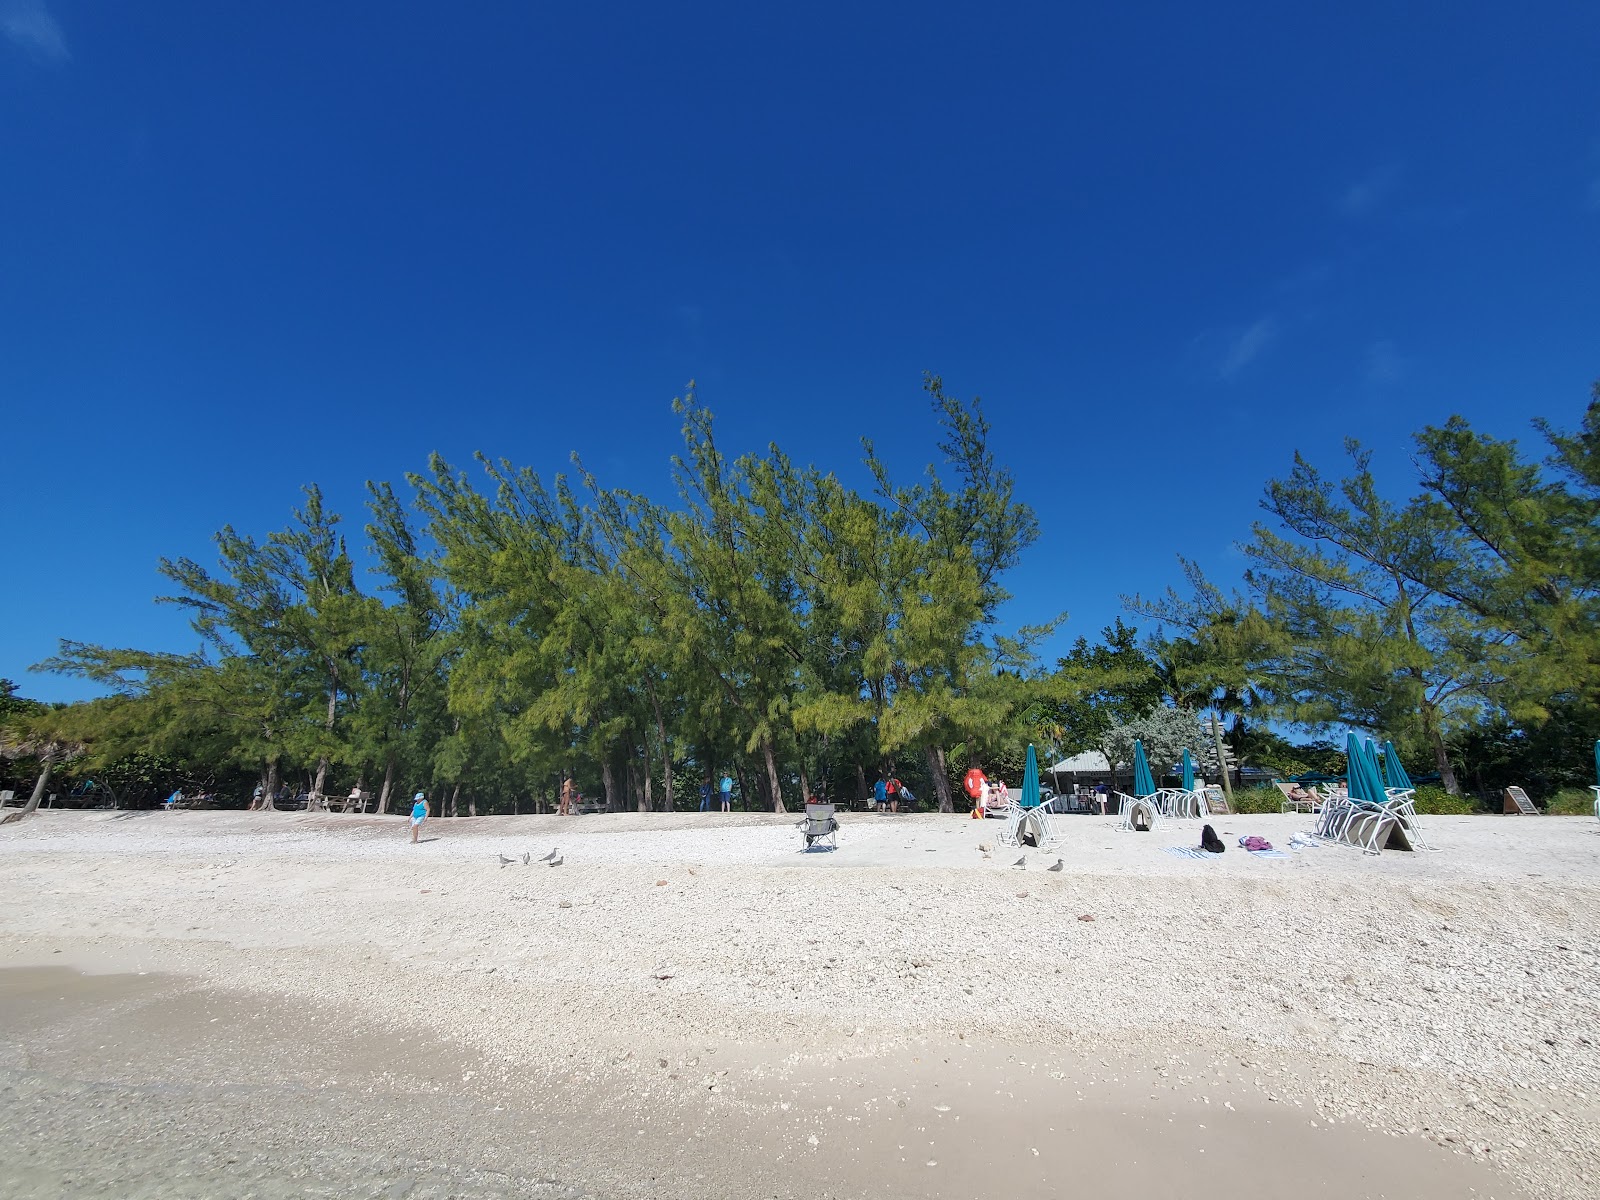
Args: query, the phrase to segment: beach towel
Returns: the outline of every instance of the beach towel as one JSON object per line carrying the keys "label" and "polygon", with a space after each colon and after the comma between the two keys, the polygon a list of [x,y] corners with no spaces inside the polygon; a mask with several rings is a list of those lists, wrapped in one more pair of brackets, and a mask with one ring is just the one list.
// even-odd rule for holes
{"label": "beach towel", "polygon": [[1265,849],[1261,850],[1247,850],[1252,856],[1266,858],[1287,858],[1291,856],[1285,852],[1274,849]]}
{"label": "beach towel", "polygon": [[1175,857],[1192,858],[1207,861],[1215,857],[1215,855],[1195,847],[1165,847],[1165,852]]}

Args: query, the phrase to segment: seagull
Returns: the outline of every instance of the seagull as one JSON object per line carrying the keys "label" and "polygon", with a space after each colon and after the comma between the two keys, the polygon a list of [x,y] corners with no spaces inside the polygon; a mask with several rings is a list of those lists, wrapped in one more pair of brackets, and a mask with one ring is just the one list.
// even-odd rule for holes
{"label": "seagull", "polygon": [[540,861],[547,862],[551,862],[556,859],[558,853],[558,849],[553,848],[549,854],[543,857]]}
{"label": "seagull", "polygon": [[531,853],[525,850],[522,855],[522,861],[524,865],[529,865],[531,862]]}
{"label": "seagull", "polygon": [[1013,867],[1022,868],[1026,868],[1027,857],[1025,853],[1022,857],[1012,864]]}
{"label": "seagull", "polygon": [[556,867],[562,865],[564,858],[553,858],[548,861],[548,865],[551,867]]}
{"label": "seagull", "polygon": [[502,869],[506,866],[512,864],[515,860],[502,854],[498,855],[499,863]]}
{"label": "seagull", "polygon": [[1062,872],[1064,868],[1064,860],[1058,858],[1057,862],[1053,865],[1046,869],[1050,872]]}

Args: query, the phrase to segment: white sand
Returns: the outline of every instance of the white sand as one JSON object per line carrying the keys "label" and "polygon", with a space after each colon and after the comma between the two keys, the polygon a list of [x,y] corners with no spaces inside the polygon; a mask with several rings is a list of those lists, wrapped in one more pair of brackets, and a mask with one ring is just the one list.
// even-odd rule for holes
{"label": "white sand", "polygon": [[[213,813],[51,814],[0,829],[0,964],[55,962],[172,972],[317,1012],[354,1002],[424,1023],[487,1053],[503,1080],[545,1077],[616,1091],[626,1105],[762,1117],[789,1083],[827,1070],[872,1073],[953,1047],[1074,1088],[1148,1086],[1174,1104],[1278,1108],[1303,1127],[1382,1131],[1423,1147],[1434,1141],[1481,1165],[1480,1195],[1577,1196],[1600,1195],[1600,824],[1576,818],[1431,818],[1425,826],[1439,853],[1368,856],[1333,845],[1263,860],[1231,848],[1239,835],[1257,832],[1283,847],[1311,818],[1281,815],[1215,819],[1231,850],[1215,862],[1172,858],[1159,848],[1197,842],[1199,823],[1172,823],[1153,835],[1122,833],[1111,818],[1064,817],[1065,844],[1015,870],[1016,849],[981,856],[999,824],[947,817],[846,815],[838,853],[800,854],[792,819],[712,814],[497,818],[429,822],[431,841],[412,847],[399,818]],[[559,846],[564,866],[521,865]],[[798,1138],[790,1164],[816,1149]],[[728,1075],[703,1071],[712,1052]]]}

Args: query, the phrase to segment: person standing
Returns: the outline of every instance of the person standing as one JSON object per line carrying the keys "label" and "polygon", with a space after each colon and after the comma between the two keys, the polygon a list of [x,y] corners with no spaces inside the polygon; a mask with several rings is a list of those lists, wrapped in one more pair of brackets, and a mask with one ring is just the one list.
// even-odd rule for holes
{"label": "person standing", "polygon": [[731,811],[731,795],[733,784],[731,776],[725,774],[720,781],[721,812],[727,813]]}
{"label": "person standing", "polygon": [[900,782],[897,778],[891,777],[886,782],[886,792],[889,804],[889,812],[898,813]]}
{"label": "person standing", "polygon": [[581,803],[581,796],[575,786],[573,779],[569,776],[563,781],[560,792],[559,809],[559,815],[566,816],[572,815],[572,805],[576,802]]}
{"label": "person standing", "polygon": [[700,792],[700,801],[699,812],[706,812],[710,810],[712,792],[711,783],[708,781],[701,783]]}
{"label": "person standing", "polygon": [[414,802],[410,820],[411,842],[416,845],[419,839],[419,833],[423,823],[429,815],[429,806],[424,793],[419,791],[414,796]]}
{"label": "person standing", "polygon": [[880,776],[875,781],[873,786],[875,807],[877,812],[885,814],[888,810],[888,802],[887,785],[884,779]]}

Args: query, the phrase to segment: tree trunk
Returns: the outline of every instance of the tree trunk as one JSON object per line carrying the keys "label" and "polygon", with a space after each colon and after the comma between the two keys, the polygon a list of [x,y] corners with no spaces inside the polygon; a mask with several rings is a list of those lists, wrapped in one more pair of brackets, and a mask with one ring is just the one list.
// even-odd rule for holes
{"label": "tree trunk", "polygon": [[802,762],[799,768],[799,773],[801,793],[801,800],[802,804],[808,801],[812,795],[812,791],[807,774]]}
{"label": "tree trunk", "polygon": [[[735,774],[739,786],[741,811],[747,810],[752,792],[747,775],[741,762],[735,769]],[[714,786],[713,791],[713,804],[720,806],[717,798],[719,793]]]}
{"label": "tree trunk", "polygon": [[640,802],[639,811],[646,812],[654,811],[652,770],[648,742],[648,733],[642,736],[643,763],[642,772],[642,791]]}
{"label": "tree trunk", "polygon": [[655,717],[663,764],[664,782],[664,811],[670,812],[674,810],[673,783],[670,748],[660,706],[657,697],[653,680],[647,680],[649,693]]}
{"label": "tree trunk", "polygon": [[855,767],[858,789],[858,794],[857,798],[858,802],[866,801],[869,795],[870,795],[864,775],[864,770],[858,762]]}
{"label": "tree trunk", "polygon": [[942,814],[955,812],[953,797],[945,765],[945,759],[942,748],[930,743],[925,748],[925,756],[934,789],[939,801],[939,810]]}
{"label": "tree trunk", "polygon": [[378,802],[375,810],[377,814],[384,814],[388,811],[388,807],[392,791],[395,769],[395,752],[390,751],[387,758],[384,778]]}
{"label": "tree trunk", "polygon": [[276,758],[267,759],[261,802],[258,807],[260,811],[276,811],[275,799],[277,791],[280,785],[279,764]]}
{"label": "tree trunk", "polygon": [[763,736],[762,741],[762,749],[772,796],[772,812],[777,813],[786,813],[780,787],[778,770],[772,743],[770,736]]}
{"label": "tree trunk", "polygon": [[615,795],[614,776],[611,762],[608,754],[602,756],[602,779],[605,796],[605,807],[607,812],[614,812],[618,811]]}
{"label": "tree trunk", "polygon": [[1457,796],[1461,794],[1458,780],[1451,763],[1446,745],[1442,736],[1430,715],[1425,713],[1424,719],[1427,727],[1427,735],[1433,750],[1443,786],[1450,795]]}
{"label": "tree trunk", "polygon": [[457,816],[458,810],[458,802],[461,786],[458,781],[453,787],[447,806],[448,810],[447,815],[453,818]]}
{"label": "tree trunk", "polygon": [[25,816],[34,812],[38,807],[44,795],[52,775],[55,762],[55,752],[47,752],[40,758],[41,768],[30,798],[19,815]]}
{"label": "tree trunk", "polygon": [[468,814],[473,817],[477,817],[476,800],[476,794],[473,790],[468,797]]}

